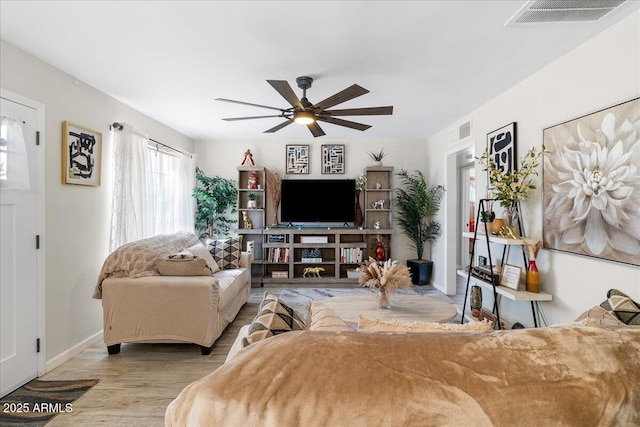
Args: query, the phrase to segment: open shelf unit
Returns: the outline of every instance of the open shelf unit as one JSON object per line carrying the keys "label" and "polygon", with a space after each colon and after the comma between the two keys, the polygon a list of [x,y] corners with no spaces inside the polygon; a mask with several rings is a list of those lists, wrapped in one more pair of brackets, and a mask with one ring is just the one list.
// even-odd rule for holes
{"label": "open shelf unit", "polygon": [[[264,167],[254,166],[237,166],[238,173],[237,227],[236,233],[243,236],[243,250],[246,251],[253,245],[253,258],[251,270],[252,279],[252,283],[259,283],[261,278],[262,272],[261,266],[263,258],[262,243],[262,231],[265,225],[266,203],[266,171]],[[257,184],[261,188],[250,188],[249,180],[252,175],[257,178]],[[253,228],[249,229],[245,228],[244,213],[251,220]],[[249,207],[249,194],[256,194],[255,207]],[[248,244],[252,241],[252,245]]]}
{"label": "open shelf unit", "polygon": [[[263,283],[309,283],[318,280],[317,276],[304,277],[304,270],[308,267],[320,267],[325,270],[319,273],[324,283],[357,283],[357,278],[349,278],[346,270],[353,270],[361,264],[355,260],[343,259],[347,251],[362,261],[367,254],[368,240],[371,236],[370,230],[353,228],[323,228],[269,227],[263,230],[263,239],[262,248],[267,255],[263,262]],[[303,259],[304,251],[314,251],[320,255],[319,259]]]}
{"label": "open shelf unit", "polygon": [[[487,250],[488,271],[493,275],[497,266],[492,259],[491,244],[503,245],[502,257],[500,261],[502,266],[510,247],[521,247],[523,258],[523,271],[526,271],[528,263],[526,252],[524,246],[537,243],[537,239],[532,239],[523,237],[519,239],[504,238],[480,232],[482,215],[485,211],[485,205],[496,200],[490,199],[480,199],[478,207],[478,213],[476,219],[477,226],[474,232],[463,232],[463,237],[474,239],[471,251],[471,264],[468,270],[457,270],[458,275],[467,278],[465,297],[462,312],[462,320],[477,320],[471,316],[465,315],[471,282],[477,285],[482,289],[492,291],[494,299],[493,312],[496,316],[498,328],[501,328],[502,322],[500,318],[499,302],[502,297],[519,302],[523,301],[530,302],[534,326],[538,327],[538,320],[536,314],[536,306],[539,302],[552,301],[552,295],[544,292],[536,293],[521,290],[517,290],[496,284],[490,280],[486,280],[472,275],[477,242],[484,242]],[[522,228],[518,220],[517,228],[520,233]]]}
{"label": "open shelf unit", "polygon": [[[258,286],[268,283],[288,284],[321,282],[350,284],[357,283],[357,277],[348,277],[347,270],[354,270],[370,256],[374,258],[378,240],[382,242],[387,258],[391,257],[390,246],[393,229],[391,204],[393,196],[392,181],[393,167],[368,167],[364,169],[368,184],[360,196],[364,199],[363,211],[364,221],[363,227],[336,227],[326,228],[288,227],[284,226],[272,227],[266,226],[266,171],[265,167],[249,166],[238,166],[238,228],[234,231],[243,236],[243,250],[248,250],[248,242],[253,242],[254,256],[252,267],[252,284]],[[323,261],[311,262],[307,259],[303,261],[302,256],[305,249],[318,249]],[[306,267],[321,267],[320,276],[303,277]],[[303,236],[313,236],[326,238],[326,242],[310,243],[303,241]],[[257,195],[257,207],[248,207],[248,196],[251,192]],[[249,189],[249,178],[253,173],[261,189]],[[246,212],[254,227],[250,229],[244,228],[243,216]],[[373,202],[383,199],[382,208],[373,208]]]}

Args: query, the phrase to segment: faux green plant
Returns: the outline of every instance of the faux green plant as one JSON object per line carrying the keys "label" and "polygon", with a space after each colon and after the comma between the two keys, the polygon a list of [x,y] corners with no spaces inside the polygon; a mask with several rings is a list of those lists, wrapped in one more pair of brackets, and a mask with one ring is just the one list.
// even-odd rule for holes
{"label": "faux green plant", "polygon": [[381,160],[388,154],[384,153],[384,149],[382,149],[378,152],[370,152],[368,153],[371,159],[374,161],[380,162]]}
{"label": "faux green plant", "polygon": [[250,201],[256,201],[257,199],[257,195],[254,193],[250,193],[247,195],[247,199]]}
{"label": "faux green plant", "polygon": [[495,212],[491,211],[485,211],[481,212],[481,222],[493,222],[493,221],[495,218]]}
{"label": "faux green plant", "polygon": [[395,220],[409,239],[411,248],[415,250],[418,259],[422,260],[425,244],[435,242],[442,232],[441,224],[432,217],[439,211],[445,190],[442,185],[428,186],[422,172],[416,171],[410,175],[405,169],[396,174],[401,178],[401,186],[395,190],[394,205],[396,211]]}
{"label": "faux green plant", "polygon": [[208,177],[198,167],[196,170],[196,179],[198,184],[193,191],[193,196],[196,200],[195,227],[201,239],[208,238],[226,237],[230,235],[231,227],[229,226],[237,221],[228,217],[236,213],[237,193],[236,182],[232,180],[216,176],[214,177]]}

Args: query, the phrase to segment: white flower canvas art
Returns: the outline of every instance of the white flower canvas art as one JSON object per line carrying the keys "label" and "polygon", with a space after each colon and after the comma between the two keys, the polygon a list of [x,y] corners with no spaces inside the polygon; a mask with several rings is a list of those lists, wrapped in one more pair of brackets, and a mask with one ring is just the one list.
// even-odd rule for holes
{"label": "white flower canvas art", "polygon": [[544,129],[543,137],[546,150],[543,166],[543,247],[640,266],[640,97],[618,105]]}

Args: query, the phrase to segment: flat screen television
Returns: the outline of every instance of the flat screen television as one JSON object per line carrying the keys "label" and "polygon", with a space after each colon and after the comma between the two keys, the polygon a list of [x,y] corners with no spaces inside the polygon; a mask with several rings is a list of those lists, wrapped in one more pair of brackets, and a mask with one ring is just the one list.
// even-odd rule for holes
{"label": "flat screen television", "polygon": [[345,223],[351,223],[355,221],[355,180],[351,179],[284,179],[281,185],[281,221],[285,223],[330,223],[334,222]]}

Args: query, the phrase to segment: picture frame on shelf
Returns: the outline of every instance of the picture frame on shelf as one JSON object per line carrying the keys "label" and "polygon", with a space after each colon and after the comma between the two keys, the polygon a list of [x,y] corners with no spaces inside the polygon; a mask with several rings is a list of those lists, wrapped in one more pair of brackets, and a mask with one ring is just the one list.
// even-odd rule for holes
{"label": "picture frame on shelf", "polygon": [[[516,122],[512,122],[487,134],[487,151],[489,155],[489,159],[493,161],[497,169],[500,169],[506,172],[512,172],[517,169],[516,134]],[[493,186],[488,175],[487,178],[488,190],[492,190]]]}
{"label": "picture frame on shelf", "polygon": [[286,145],[286,174],[309,174],[309,145]]}
{"label": "picture frame on shelf", "polygon": [[345,174],[345,145],[341,144],[335,145],[322,145],[322,174]]}
{"label": "picture frame on shelf", "polygon": [[68,121],[64,121],[62,135],[62,163],[61,167],[62,177],[62,183],[66,184],[90,186],[100,186],[101,174],[102,140],[102,133]]}
{"label": "picture frame on shelf", "polygon": [[504,264],[502,267],[501,279],[500,280],[500,285],[517,291],[519,287],[521,274],[522,274],[522,268],[518,266],[508,264]]}
{"label": "picture frame on shelf", "polygon": [[640,147],[637,141],[640,130],[640,97],[629,100],[543,129],[543,142],[545,150],[542,172],[543,247],[555,250],[633,265],[640,266],[640,237],[629,230],[636,229],[640,219],[640,211],[637,204],[631,209],[632,194],[640,194],[640,183],[626,172],[639,167]]}

